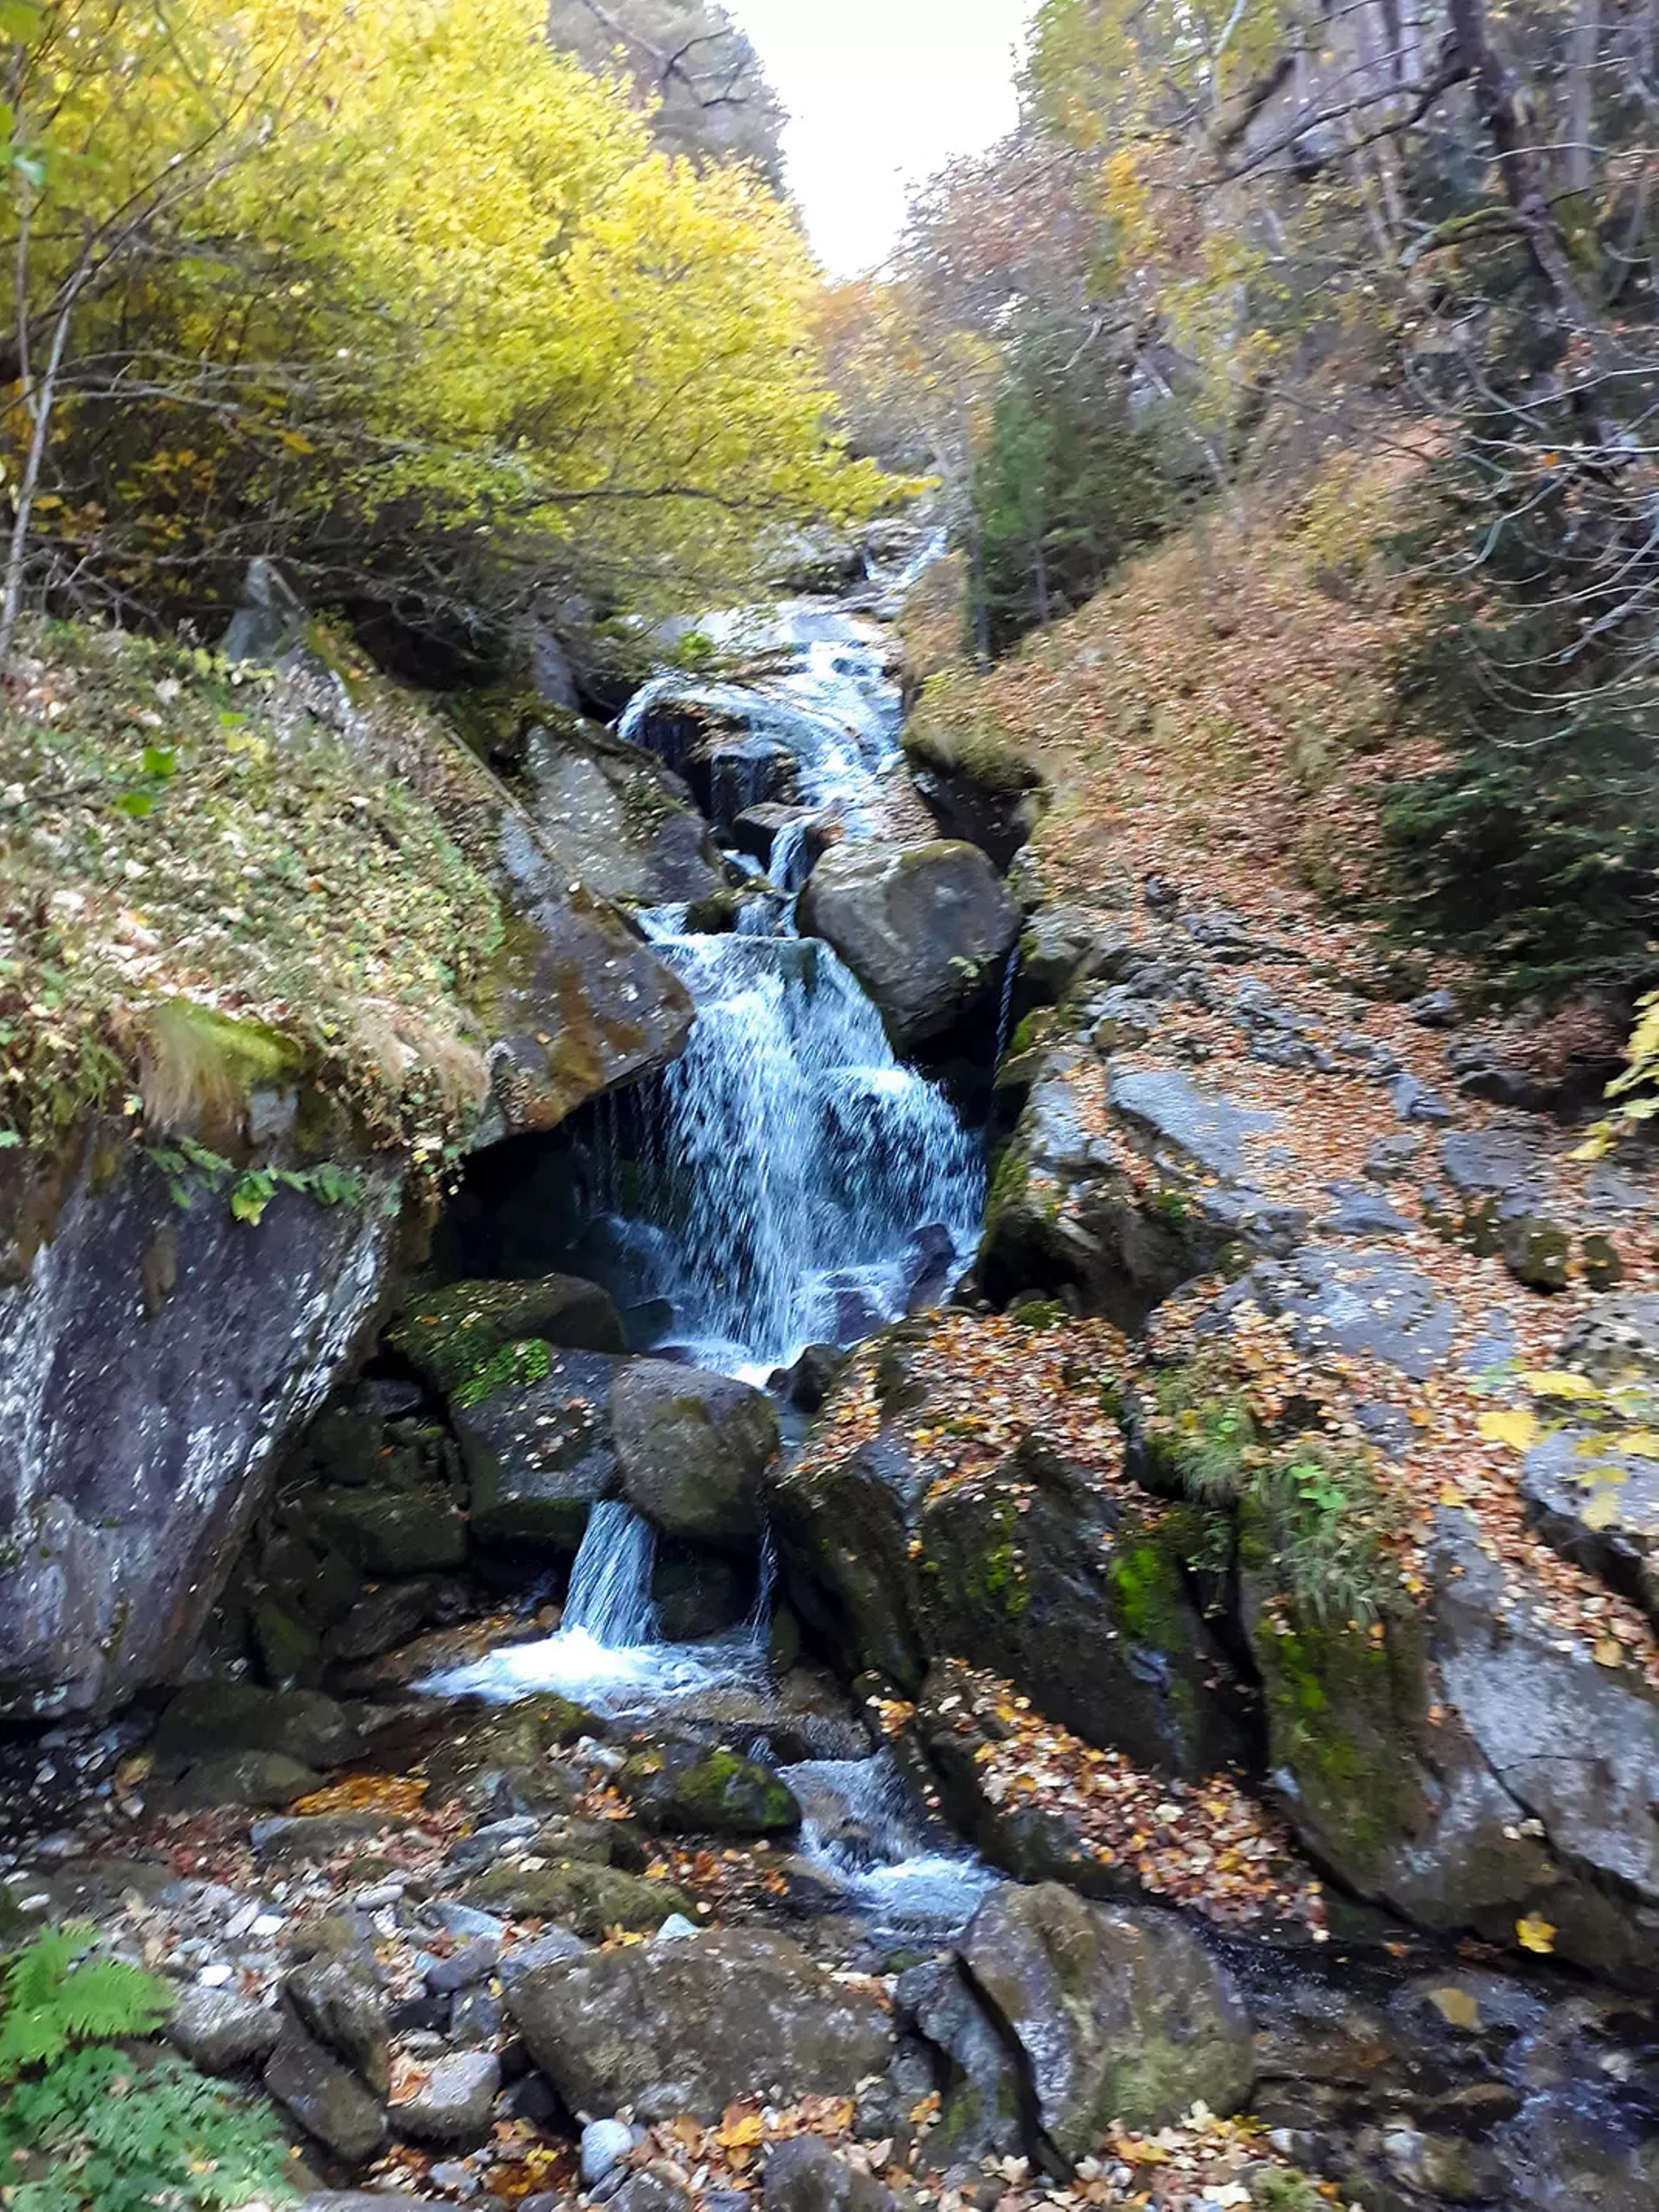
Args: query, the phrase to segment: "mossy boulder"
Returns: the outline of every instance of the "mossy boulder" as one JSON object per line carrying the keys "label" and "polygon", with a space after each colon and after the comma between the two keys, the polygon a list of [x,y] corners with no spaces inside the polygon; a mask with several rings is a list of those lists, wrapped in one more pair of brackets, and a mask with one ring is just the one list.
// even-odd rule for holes
{"label": "mossy boulder", "polygon": [[532,1867],[498,1864],[470,1887],[465,1901],[476,1909],[514,1918],[549,1920],[572,1927],[577,1934],[596,1942],[614,1928],[641,1934],[654,1932],[671,1914],[695,1915],[695,1905],[684,1891],[671,1884],[585,1859]]}
{"label": "mossy boulder", "polygon": [[307,1767],[326,1769],[348,1763],[362,1748],[360,1730],[352,1716],[331,1698],[307,1690],[283,1692],[239,1682],[204,1682],[180,1690],[164,1711],[149,1747],[157,1771],[172,1774],[209,1759],[253,1752],[279,1754]]}
{"label": "mossy boulder", "polygon": [[417,1296],[406,1304],[387,1334],[390,1342],[441,1395],[450,1395],[483,1376],[495,1356],[515,1341],[538,1340],[566,1349],[618,1355],[628,1350],[623,1325],[614,1303],[604,1289],[578,1278],[556,1273],[532,1282],[462,1282]]}
{"label": "mossy boulder", "polygon": [[1091,1904],[1057,1884],[1005,1887],[983,1904],[961,1940],[959,1956],[971,1984],[1025,2061],[1044,2162],[1064,2175],[1096,2148],[1102,2132],[1114,2123],[1152,2131],[1176,2121],[1198,2101],[1221,2116],[1237,2111],[1249,2094],[1255,2071],[1249,2020],[1230,1975],[1172,1915]]}
{"label": "mossy boulder", "polygon": [[579,1547],[592,1504],[619,1495],[620,1480],[611,1432],[611,1407],[617,1378],[628,1363],[607,1354],[549,1350],[539,1377],[507,1382],[472,1401],[470,1391],[459,1395],[451,1413],[471,1485],[472,1537],[484,1549],[572,1554]]}
{"label": "mossy boulder", "polygon": [[556,1762],[557,1751],[585,1736],[603,1735],[604,1724],[584,1709],[556,1695],[546,1694],[519,1701],[467,1726],[426,1761],[430,1799],[434,1805],[459,1801],[474,1811],[495,1816],[569,1813],[576,1793],[570,1778]]}
{"label": "mossy boulder", "polygon": [[659,1831],[699,1835],[753,1837],[792,1834],[800,1826],[801,1808],[786,1784],[775,1771],[728,1750],[693,1746],[670,1746],[636,1752],[623,1769],[618,1782],[644,1826]]}
{"label": "mossy boulder", "polygon": [[617,1375],[611,1400],[611,1428],[623,1493],[633,1507],[666,1535],[699,1543],[749,1545],[760,1534],[762,1477],[779,1449],[780,1434],[775,1413],[764,1395],[738,1380],[643,1358],[629,1363]]}
{"label": "mossy boulder", "polygon": [[652,1598],[657,1612],[658,1633],[668,1643],[690,1642],[726,1633],[745,1621],[754,1605],[758,1584],[755,1561],[734,1554],[665,1544],[659,1545],[652,1579]]}
{"label": "mossy boulder", "polygon": [[280,1811],[321,1786],[319,1772],[278,1752],[249,1750],[209,1759],[190,1767],[180,1779],[162,1792],[162,1802],[172,1813],[234,1808],[259,1811]]}
{"label": "mossy boulder", "polygon": [[1115,1500],[1040,1440],[1030,1437],[995,1468],[931,1499],[918,1518],[923,1632],[934,1655],[972,1654],[976,1663],[1015,1680],[1045,1713],[1092,1743],[1120,1748],[1143,1765],[1197,1778],[1243,1754],[1243,1744],[1215,1689],[1229,1671],[1203,1620],[1183,1571],[1194,1516],[1182,1510]]}
{"label": "mossy boulder", "polygon": [[720,855],[684,781],[653,754],[596,726],[568,718],[547,718],[529,734],[524,769],[532,793],[532,809],[543,839],[563,874],[579,879],[597,894],[629,906],[693,901],[705,896],[723,880]]}

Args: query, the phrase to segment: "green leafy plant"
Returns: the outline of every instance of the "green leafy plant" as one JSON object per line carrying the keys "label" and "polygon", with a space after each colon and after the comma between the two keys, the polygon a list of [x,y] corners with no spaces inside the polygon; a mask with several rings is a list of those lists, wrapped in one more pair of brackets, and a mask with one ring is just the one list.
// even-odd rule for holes
{"label": "green leafy plant", "polygon": [[551,1370],[552,1355],[549,1343],[538,1339],[523,1339],[505,1345],[454,1394],[454,1402],[464,1408],[475,1406],[506,1389],[526,1387],[545,1379]]}
{"label": "green leafy plant", "polygon": [[166,1985],[138,1969],[112,1960],[76,1963],[85,1947],[88,1931],[74,1927],[44,1932],[10,1963],[4,1982],[4,2010],[0,2015],[0,2083],[13,2083],[27,2068],[56,2062],[77,2044],[148,2033],[166,2018],[173,2002]]}
{"label": "green leafy plant", "polygon": [[360,1176],[328,1161],[312,1170],[289,1170],[270,1166],[237,1170],[229,1160],[194,1139],[181,1135],[149,1148],[149,1156],[166,1179],[170,1197],[182,1210],[190,1211],[203,1188],[228,1194],[230,1211],[236,1219],[257,1227],[278,1190],[289,1189],[325,1206],[362,1203],[367,1190]]}
{"label": "green leafy plant", "polygon": [[43,1932],[9,1963],[0,2003],[0,2162],[7,2212],[227,2212],[257,2197],[269,2203],[290,2199],[287,2153],[273,2115],[202,2078],[176,2059],[120,2046],[155,2031],[172,2008],[172,1991],[156,1978],[121,1961],[83,1958],[89,1930],[68,1927]]}

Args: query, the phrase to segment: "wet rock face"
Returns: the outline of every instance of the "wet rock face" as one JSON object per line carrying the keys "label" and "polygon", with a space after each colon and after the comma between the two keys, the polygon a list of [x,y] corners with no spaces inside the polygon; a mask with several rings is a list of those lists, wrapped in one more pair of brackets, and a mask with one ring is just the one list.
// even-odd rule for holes
{"label": "wet rock face", "polygon": [[681,2109],[708,2121],[763,2083],[787,2101],[805,2094],[849,2095],[864,2076],[884,2070],[891,2051],[889,2018],[872,1996],[833,1982],[793,1944],[781,1937],[734,1930],[604,1953],[532,1972],[512,1984],[507,2007],[537,2062],[571,2109],[605,2116],[656,2089],[675,2087]]}
{"label": "wet rock face", "polygon": [[1000,1889],[981,1906],[960,1942],[959,1955],[969,1981],[1018,2049],[1028,2075],[1044,2151],[1059,2172],[1068,2172],[1115,2118],[1134,2128],[1154,2130],[1175,2121],[1198,2100],[1222,2115],[1238,2110],[1249,2094],[1254,2075],[1250,2027],[1242,1999],[1228,1975],[1173,1916],[1091,1905],[1057,1885]]}
{"label": "wet rock face", "polygon": [[1020,912],[987,856],[974,845],[945,842],[913,848],[849,843],[836,848],[818,863],[801,897],[800,925],[804,933],[826,939],[848,966],[882,1013],[896,1050],[905,1052],[949,1034],[982,1001],[1019,935]]}
{"label": "wet rock face", "polygon": [[664,1534],[690,1541],[744,1543],[760,1533],[760,1480],[779,1448],[777,1416],[763,1394],[738,1381],[643,1358],[629,1364],[617,1376],[611,1400],[611,1431],[623,1495]]}
{"label": "wet rock face", "polygon": [[604,897],[642,905],[693,901],[707,896],[725,881],[720,855],[684,781],[650,753],[593,725],[564,722],[535,731],[528,745],[526,770],[533,791],[532,811],[538,830],[560,870]]}
{"label": "wet rock face", "polygon": [[204,1194],[186,1209],[122,1136],[100,1154],[94,1143],[52,1231],[19,1279],[0,1290],[0,1711],[22,1716],[112,1706],[176,1676],[219,1595],[281,1450],[324,1401],[356,1347],[386,1279],[395,1233],[396,1177],[387,1170],[366,1170],[364,1203],[325,1207],[297,1193],[280,1191],[257,1226],[234,1220],[222,1196]]}
{"label": "wet rock face", "polygon": [[515,825],[508,824],[503,842],[520,843],[532,890],[520,921],[510,933],[493,977],[489,1018],[496,1039],[489,1054],[491,1097],[475,1142],[481,1146],[517,1134],[555,1128],[579,1105],[670,1063],[684,1050],[696,1015],[690,993],[615,909],[579,887],[552,884],[550,866]]}

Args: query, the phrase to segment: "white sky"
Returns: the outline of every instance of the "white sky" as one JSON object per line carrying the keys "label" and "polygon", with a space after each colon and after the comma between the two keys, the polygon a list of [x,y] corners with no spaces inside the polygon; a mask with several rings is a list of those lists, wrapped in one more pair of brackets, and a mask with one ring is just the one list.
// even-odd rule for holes
{"label": "white sky", "polygon": [[1011,130],[1016,119],[1013,58],[1033,0],[725,0],[729,12],[752,38],[769,80],[793,118],[786,137],[789,185],[802,205],[815,249],[831,276],[850,276],[881,263],[895,243],[902,226],[908,186],[927,178],[955,156],[982,149]]}

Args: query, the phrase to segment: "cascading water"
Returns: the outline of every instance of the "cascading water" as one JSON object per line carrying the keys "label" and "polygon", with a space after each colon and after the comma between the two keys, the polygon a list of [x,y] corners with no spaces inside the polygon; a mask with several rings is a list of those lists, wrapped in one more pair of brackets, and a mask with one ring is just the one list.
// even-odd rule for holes
{"label": "cascading water", "polygon": [[[876,1009],[828,945],[795,933],[793,901],[810,869],[815,826],[834,823],[843,836],[871,834],[900,756],[901,703],[879,628],[804,601],[766,617],[713,617],[702,626],[722,650],[763,657],[764,673],[744,686],[659,676],[632,701],[619,731],[684,769],[697,753],[718,829],[763,795],[787,755],[787,782],[801,811],[779,830],[766,878],[732,934],[690,934],[684,907],[639,916],[659,955],[686,982],[699,1012],[687,1051],[664,1077],[625,1161],[617,1116],[599,1117],[590,1194],[614,1287],[634,1310],[668,1316],[659,1335],[700,1364],[762,1379],[816,1341],[849,1343],[949,1289],[970,1257],[984,1202],[981,1152],[940,1089],[896,1059]],[[579,1692],[588,1703],[637,1710],[642,1691],[659,1701],[739,1676],[759,1681],[770,1606],[770,1547],[763,1550],[760,1594],[746,1626],[709,1644],[676,1647],[655,1642],[652,1531],[624,1505],[595,1507],[575,1565],[562,1629],[548,1644],[509,1649],[429,1686],[510,1698],[544,1686]],[[890,1757],[812,1762],[786,1771],[804,1806],[803,1849],[860,1906],[890,1924],[919,1929],[960,1925],[988,1878],[919,1813]]]}
{"label": "cascading water", "polygon": [[945,1248],[958,1267],[970,1253],[984,1192],[980,1152],[939,1090],[896,1061],[876,1011],[830,949],[818,941],[732,936],[660,939],[659,951],[689,985],[700,1012],[689,1049],[665,1079],[661,1171],[684,1196],[683,1218],[657,1291],[674,1306],[676,1334],[702,1364],[763,1374],[790,1363],[808,1342],[854,1339],[904,1310],[919,1277]]}

